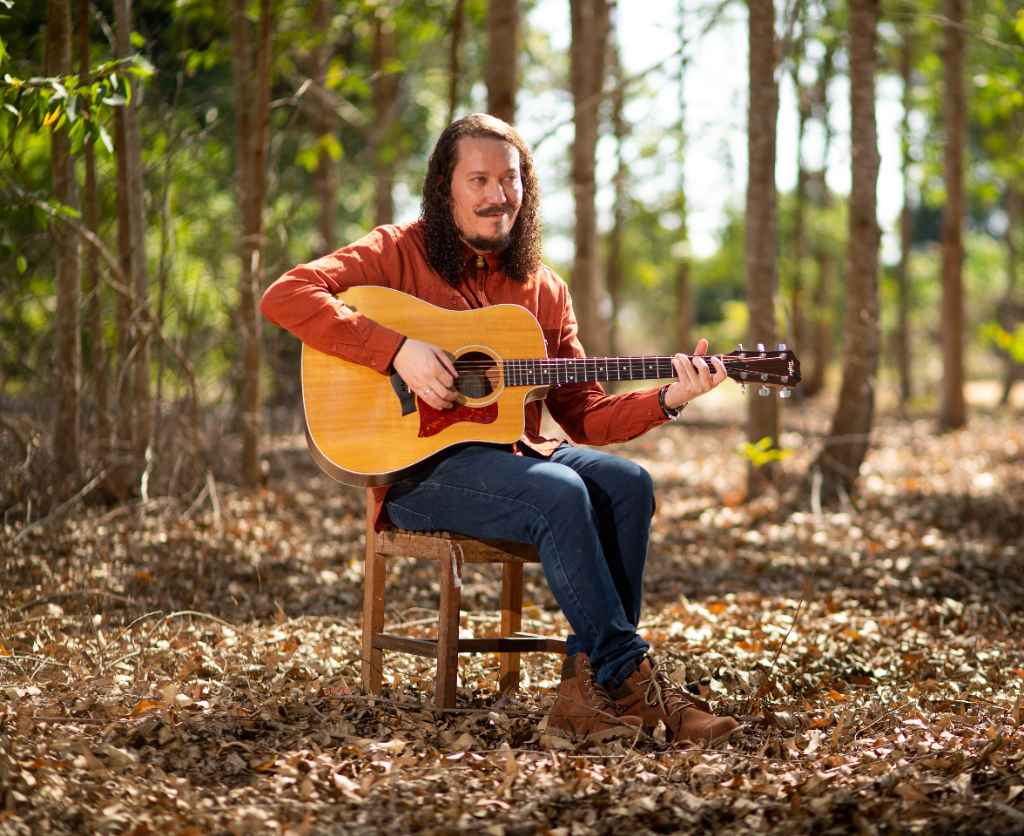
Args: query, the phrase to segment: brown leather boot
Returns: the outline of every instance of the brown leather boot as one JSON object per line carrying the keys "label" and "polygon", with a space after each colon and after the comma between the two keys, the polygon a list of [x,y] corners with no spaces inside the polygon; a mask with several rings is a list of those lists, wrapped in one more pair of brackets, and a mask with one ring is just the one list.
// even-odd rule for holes
{"label": "brown leather boot", "polygon": [[618,689],[609,689],[609,694],[623,714],[640,715],[645,730],[652,731],[659,721],[665,724],[667,741],[713,744],[724,740],[739,728],[739,723],[731,717],[720,717],[711,713],[707,704],[670,679],[650,658],[646,657]]}
{"label": "brown leather boot", "polygon": [[547,727],[542,743],[548,736],[575,742],[600,742],[623,737],[635,737],[640,730],[641,724],[640,718],[622,710],[593,679],[593,673],[585,654],[579,653],[574,656],[566,656],[563,662],[562,677],[558,695],[547,719]]}

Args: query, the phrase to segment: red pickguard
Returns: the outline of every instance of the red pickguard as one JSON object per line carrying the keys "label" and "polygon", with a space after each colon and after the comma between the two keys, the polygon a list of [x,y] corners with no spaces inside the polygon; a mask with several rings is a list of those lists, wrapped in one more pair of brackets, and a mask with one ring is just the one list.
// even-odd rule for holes
{"label": "red pickguard", "polygon": [[438,434],[448,427],[457,423],[466,422],[485,424],[493,423],[498,416],[497,401],[485,407],[473,407],[466,405],[460,405],[451,409],[437,410],[421,399],[417,397],[417,407],[420,417],[419,437],[428,437]]}

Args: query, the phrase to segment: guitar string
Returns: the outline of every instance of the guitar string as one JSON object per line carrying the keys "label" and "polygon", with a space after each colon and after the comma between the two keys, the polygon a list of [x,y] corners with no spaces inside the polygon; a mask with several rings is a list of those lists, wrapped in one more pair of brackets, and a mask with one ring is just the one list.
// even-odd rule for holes
{"label": "guitar string", "polygon": [[[564,358],[528,359],[487,360],[455,361],[456,368],[473,369],[483,369],[492,368],[498,365],[507,366],[513,363],[530,364],[536,366],[563,367],[572,364],[582,364],[589,366],[601,364],[616,367],[631,366],[635,364],[648,365],[657,364],[662,365],[671,364],[671,358],[662,356],[644,357],[639,356],[622,358]],[[744,358],[715,355],[722,359],[724,365],[734,367],[757,364],[786,363],[784,359],[777,357],[756,357]]]}

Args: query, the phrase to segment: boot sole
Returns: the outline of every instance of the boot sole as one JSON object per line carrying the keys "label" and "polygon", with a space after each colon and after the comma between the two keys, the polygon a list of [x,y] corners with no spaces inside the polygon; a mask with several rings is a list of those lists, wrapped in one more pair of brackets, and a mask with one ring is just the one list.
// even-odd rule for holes
{"label": "boot sole", "polygon": [[665,741],[671,745],[675,745],[681,743],[709,747],[715,746],[728,740],[743,729],[747,728],[747,724],[741,723],[726,732],[713,738],[694,740],[686,739]]}
{"label": "boot sole", "polygon": [[592,733],[585,736],[575,735],[568,731],[556,730],[547,730],[540,738],[540,743],[547,748],[566,749],[571,749],[583,744],[598,744],[614,740],[633,739],[643,734],[641,727],[622,727]]}

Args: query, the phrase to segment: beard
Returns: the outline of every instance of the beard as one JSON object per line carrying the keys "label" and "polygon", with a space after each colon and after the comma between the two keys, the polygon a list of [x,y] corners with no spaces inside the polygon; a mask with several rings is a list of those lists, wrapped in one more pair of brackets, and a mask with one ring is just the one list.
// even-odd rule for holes
{"label": "beard", "polygon": [[500,234],[494,237],[476,236],[462,236],[464,242],[473,249],[480,252],[499,252],[507,248],[511,241],[511,234]]}

